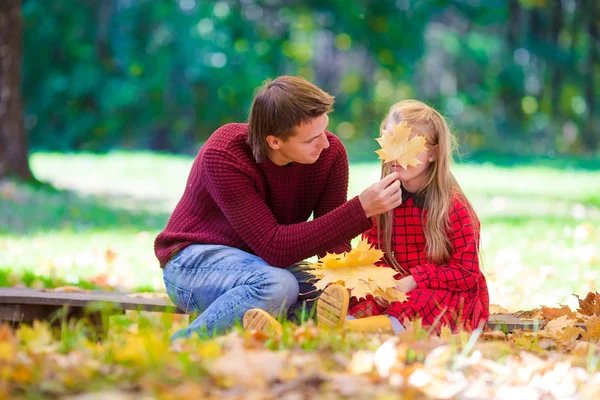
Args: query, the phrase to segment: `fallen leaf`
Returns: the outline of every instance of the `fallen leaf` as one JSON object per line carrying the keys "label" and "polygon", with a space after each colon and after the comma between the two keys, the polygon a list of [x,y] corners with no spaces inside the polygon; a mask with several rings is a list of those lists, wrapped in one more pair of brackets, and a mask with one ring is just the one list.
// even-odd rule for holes
{"label": "fallen leaf", "polygon": [[600,341],[600,316],[594,315],[585,321],[586,332],[582,333],[585,340],[592,341],[596,341],[596,342]]}
{"label": "fallen leaf", "polygon": [[211,370],[211,374],[221,380],[222,385],[228,387],[239,385],[249,387],[266,388],[272,382],[278,379],[286,367],[286,352],[274,352],[266,350],[251,350],[245,349],[236,345],[231,351],[216,360],[212,366]]}
{"label": "fallen leaf", "polygon": [[499,305],[495,304],[490,304],[489,308],[489,312],[491,315],[496,314],[509,314],[510,312],[506,309]]}
{"label": "fallen leaf", "polygon": [[52,333],[49,328],[48,325],[35,320],[32,326],[22,325],[16,332],[16,336],[24,347],[35,353],[51,352],[56,350],[58,347],[58,343],[53,340]]}
{"label": "fallen leaf", "polygon": [[374,366],[375,356],[373,352],[359,350],[353,354],[352,358],[348,367],[348,372],[357,375],[369,373],[371,372]]}
{"label": "fallen leaf", "polygon": [[577,311],[584,315],[590,316],[595,315],[600,315],[600,294],[597,292],[589,292],[583,300],[578,297],[580,296],[575,295],[579,302],[579,307]]}
{"label": "fallen leaf", "polygon": [[573,327],[576,322],[574,319],[570,319],[566,314],[560,317],[550,321],[548,323],[543,329],[545,331],[555,336],[562,334],[563,330],[569,327]]}
{"label": "fallen leaf", "polygon": [[577,326],[567,326],[567,327],[563,329],[562,333],[558,334],[557,338],[566,344],[569,344],[574,342],[579,339],[579,337],[583,334],[584,330],[581,328]]}
{"label": "fallen leaf", "polygon": [[560,308],[556,308],[541,306],[540,310],[542,318],[550,321],[560,317],[565,316],[570,319],[577,319],[575,314],[568,306],[564,305]]}

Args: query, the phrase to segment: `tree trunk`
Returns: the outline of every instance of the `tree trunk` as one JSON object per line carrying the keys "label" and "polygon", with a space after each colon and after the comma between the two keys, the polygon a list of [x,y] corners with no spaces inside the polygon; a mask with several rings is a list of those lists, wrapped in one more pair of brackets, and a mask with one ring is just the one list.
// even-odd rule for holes
{"label": "tree trunk", "polygon": [[28,141],[24,126],[22,101],[20,90],[21,86],[22,48],[22,31],[21,0],[0,0],[0,7],[0,179],[9,175],[31,181],[35,180],[31,172],[28,161]]}
{"label": "tree trunk", "polygon": [[507,33],[507,39],[508,47],[511,52],[515,50],[521,41],[521,10],[520,5],[518,0],[511,0],[509,4],[508,13],[509,11],[509,19]]}
{"label": "tree trunk", "polygon": [[[551,69],[551,113],[561,119],[562,115],[560,108],[560,102],[561,86],[563,78],[562,57],[559,57],[552,62],[550,67]],[[563,27],[563,15],[564,11],[560,1],[556,1],[552,9],[551,35],[550,40],[554,45],[557,53],[562,53],[559,43],[560,37],[560,33]]]}
{"label": "tree trunk", "polygon": [[596,111],[595,82],[595,67],[599,61],[598,50],[598,44],[599,36],[597,22],[600,7],[596,4],[596,0],[588,0],[586,12],[589,18],[587,29],[589,44],[587,68],[587,75],[585,78],[585,94],[587,106],[587,119],[582,136],[583,142],[589,151],[593,152],[597,149],[599,138],[598,130],[600,127],[599,118]]}

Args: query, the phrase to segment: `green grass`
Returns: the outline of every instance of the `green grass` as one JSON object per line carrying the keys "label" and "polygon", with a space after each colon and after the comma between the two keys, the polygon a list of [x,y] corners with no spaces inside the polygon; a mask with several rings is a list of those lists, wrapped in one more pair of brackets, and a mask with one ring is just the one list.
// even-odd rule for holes
{"label": "green grass", "polygon": [[[123,287],[147,287],[162,288],[162,276],[152,250],[154,237],[164,226],[184,187],[192,158],[159,154],[114,152],[106,155],[34,153],[30,162],[37,177],[50,183],[60,190],[36,189],[8,182],[0,185],[0,270],[18,274],[29,271],[57,280],[76,284],[104,274]],[[455,166],[454,172],[482,219],[483,257],[493,302],[512,309],[533,307],[540,304],[555,305],[559,302],[573,304],[572,293],[584,295],[600,280],[600,172],[592,161],[589,169],[581,168],[583,164],[542,162],[538,167],[528,159],[522,165],[506,162],[499,166],[482,163],[466,163]],[[357,163],[351,165],[350,197],[355,195],[379,178],[378,163]],[[29,284],[45,285],[49,283],[29,280]]]}

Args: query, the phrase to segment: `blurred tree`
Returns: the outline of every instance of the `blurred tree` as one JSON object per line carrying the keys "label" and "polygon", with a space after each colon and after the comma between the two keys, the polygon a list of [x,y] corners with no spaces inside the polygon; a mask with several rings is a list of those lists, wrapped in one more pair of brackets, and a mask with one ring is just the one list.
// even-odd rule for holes
{"label": "blurred tree", "polygon": [[26,126],[34,148],[59,151],[105,151],[115,147],[192,153],[220,124],[245,120],[254,90],[266,78],[284,74],[302,75],[336,96],[336,110],[331,116],[330,129],[341,136],[351,150],[370,156],[379,121],[392,103],[412,96],[431,103],[450,118],[467,150],[543,154],[596,152],[599,144],[600,80],[598,0],[494,0],[478,1],[452,0],[243,0],[23,0],[24,43],[23,90]]}
{"label": "blurred tree", "polygon": [[22,43],[21,0],[1,0],[0,5],[0,179],[6,176],[14,176],[26,180],[34,180],[28,161],[28,144],[26,132],[24,127],[22,103],[20,91],[21,81]]}
{"label": "blurred tree", "polygon": [[600,2],[597,0],[585,0],[585,15],[587,15],[586,28],[588,36],[588,49],[587,60],[585,69],[586,73],[585,96],[587,104],[587,118],[583,138],[584,143],[588,148],[597,149],[600,138],[600,125],[599,116],[597,110],[597,101],[598,91],[596,87],[599,80],[596,79],[599,59],[598,50],[600,43],[599,28],[600,30]]}

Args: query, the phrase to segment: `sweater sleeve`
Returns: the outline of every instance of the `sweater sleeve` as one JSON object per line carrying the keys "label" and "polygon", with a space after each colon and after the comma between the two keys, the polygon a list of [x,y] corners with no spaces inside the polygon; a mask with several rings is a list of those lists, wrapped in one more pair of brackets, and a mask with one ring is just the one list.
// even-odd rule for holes
{"label": "sweater sleeve", "polygon": [[420,289],[439,289],[449,291],[468,291],[476,285],[481,275],[479,267],[478,246],[479,229],[478,222],[473,220],[466,206],[457,199],[453,205],[450,215],[450,225],[452,250],[451,257],[448,263],[443,265],[438,265],[431,263],[421,265],[410,269],[411,273]]}
{"label": "sweater sleeve", "polygon": [[234,229],[256,254],[272,266],[286,267],[316,254],[324,253],[329,249],[352,238],[368,228],[370,224],[357,197],[339,206],[326,214],[307,222],[288,225],[279,224],[266,203],[257,190],[251,178],[240,169],[231,156],[218,149],[213,149],[205,151],[205,172],[203,179],[208,191]]}
{"label": "sweater sleeve", "polygon": [[[349,173],[349,164],[347,154],[344,147],[339,142],[338,152],[338,156],[332,165],[327,180],[326,186],[329,190],[325,191],[317,203],[314,210],[314,218],[318,218],[334,210],[346,202],[347,200]],[[349,240],[326,250],[331,253],[342,253],[352,250]]]}

